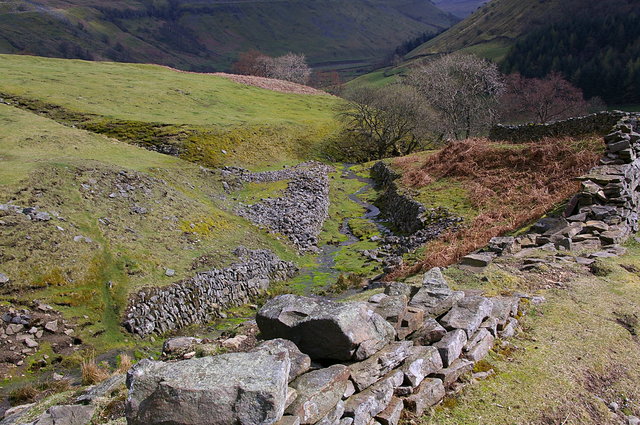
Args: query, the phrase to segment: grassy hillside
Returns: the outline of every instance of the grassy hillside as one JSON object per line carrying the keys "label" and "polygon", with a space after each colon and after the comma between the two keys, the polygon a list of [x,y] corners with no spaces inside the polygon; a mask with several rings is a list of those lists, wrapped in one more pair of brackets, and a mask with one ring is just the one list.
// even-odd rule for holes
{"label": "grassy hillside", "polygon": [[472,15],[435,38],[427,42],[407,55],[407,59],[413,59],[423,56],[462,50],[471,52],[498,61],[502,60],[515,41],[522,36],[533,30],[549,24],[580,16],[606,16],[614,12],[621,12],[638,7],[631,2],[624,0],[609,0],[594,2],[590,0],[492,0]]}
{"label": "grassy hillside", "polygon": [[239,84],[218,76],[178,72],[160,66],[94,62],[54,59],[14,55],[0,55],[0,93],[13,103],[63,122],[155,149],[176,150],[182,158],[213,166],[227,164],[264,166],[276,161],[281,162],[292,161],[312,157],[322,142],[336,127],[333,109],[340,99],[330,96],[303,95],[282,93]]}
{"label": "grassy hillside", "polygon": [[45,56],[164,64],[190,70],[226,70],[240,51],[258,49],[272,55],[283,54],[289,51],[306,54],[313,65],[330,67],[371,65],[402,42],[425,32],[434,32],[451,26],[458,19],[437,8],[430,2],[417,0],[332,1],[292,0],[281,1],[263,0],[241,1],[199,0],[194,1],[168,0],[157,1],[145,0],[103,2],[96,0],[44,0],[32,1],[16,0],[0,4],[0,52],[33,54]]}

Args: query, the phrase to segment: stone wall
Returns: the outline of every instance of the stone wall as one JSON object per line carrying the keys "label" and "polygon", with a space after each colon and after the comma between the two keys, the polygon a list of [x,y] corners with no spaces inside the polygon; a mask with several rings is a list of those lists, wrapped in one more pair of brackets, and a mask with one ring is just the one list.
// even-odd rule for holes
{"label": "stone wall", "polygon": [[[398,425],[404,409],[419,416],[442,400],[446,394],[458,392],[466,384],[458,379],[471,373],[477,379],[489,376],[490,371],[473,373],[474,364],[487,355],[498,338],[505,341],[518,331],[519,297],[484,297],[451,290],[439,269],[433,269],[424,275],[421,284],[389,283],[384,293],[374,295],[366,302],[337,302],[287,295],[276,297],[263,306],[256,318],[261,334],[266,340],[250,351],[171,362],[142,361],[128,373],[127,421],[129,425],[192,424],[223,425],[235,423],[290,425],[310,424],[323,425]],[[184,345],[174,344],[169,339],[164,347]],[[187,350],[195,350],[191,344]]]}
{"label": "stone wall", "polygon": [[191,278],[168,286],[144,288],[131,297],[125,313],[124,325],[128,331],[143,336],[155,333],[159,334],[196,323],[205,323],[220,315],[224,310],[247,303],[254,297],[265,291],[273,281],[285,280],[296,274],[297,268],[293,263],[283,261],[268,250],[250,250],[240,247],[234,252],[241,260],[225,269],[216,269],[198,274]]}
{"label": "stone wall", "polygon": [[400,176],[387,165],[383,162],[377,162],[371,169],[371,176],[379,188],[383,189],[383,193],[376,203],[379,207],[383,215],[398,229],[403,233],[412,234],[424,228],[428,210],[420,203],[416,201],[409,196],[401,193],[395,181]]}
{"label": "stone wall", "polygon": [[523,142],[537,140],[547,137],[576,137],[588,135],[605,135],[615,126],[618,121],[628,114],[620,111],[613,111],[611,112],[600,112],[581,117],[577,117],[543,124],[528,124],[515,126],[499,125],[494,126],[490,131],[489,138],[495,141]]}

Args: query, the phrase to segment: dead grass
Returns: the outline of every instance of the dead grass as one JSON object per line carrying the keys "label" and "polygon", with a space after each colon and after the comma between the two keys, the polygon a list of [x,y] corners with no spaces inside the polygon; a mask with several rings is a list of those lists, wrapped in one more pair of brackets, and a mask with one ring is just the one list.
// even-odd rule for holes
{"label": "dead grass", "polygon": [[90,357],[90,358],[83,361],[81,366],[82,380],[83,385],[93,385],[101,382],[105,380],[111,376],[110,371],[105,367],[97,364],[94,357]]}
{"label": "dead grass", "polygon": [[399,270],[390,279],[419,272],[432,267],[449,265],[458,261],[465,255],[487,244],[490,238],[513,231],[542,216],[577,192],[579,185],[575,178],[585,173],[596,164],[601,155],[602,143],[598,138],[580,140],[566,139],[546,139],[534,143],[518,145],[509,145],[493,143],[485,139],[473,139],[452,143],[437,153],[424,157],[420,166],[415,166],[415,161],[396,160],[393,165],[403,171],[402,184],[411,188],[426,190],[431,183],[446,178],[457,180],[468,189],[468,196],[477,213],[476,217],[459,231],[447,233],[443,237],[428,244],[423,261],[408,269]]}
{"label": "dead grass", "polygon": [[133,365],[133,360],[128,354],[124,353],[123,353],[119,356],[118,361],[118,365],[117,372],[120,373],[126,373]]}

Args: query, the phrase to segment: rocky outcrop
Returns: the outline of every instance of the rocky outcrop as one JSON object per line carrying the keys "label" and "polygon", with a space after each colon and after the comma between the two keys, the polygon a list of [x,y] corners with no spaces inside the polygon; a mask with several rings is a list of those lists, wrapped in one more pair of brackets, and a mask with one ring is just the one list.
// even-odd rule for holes
{"label": "rocky outcrop", "polygon": [[535,124],[533,123],[515,126],[497,125],[490,130],[489,139],[497,141],[523,142],[537,140],[547,137],[576,137],[588,135],[606,135],[615,124],[628,114],[620,111],[614,111],[610,112],[604,111],[581,117],[577,117],[543,124]]}
{"label": "rocky outcrop", "polygon": [[244,248],[239,248],[234,252],[241,260],[225,269],[216,269],[198,274],[190,279],[160,288],[144,288],[131,298],[125,314],[124,326],[131,332],[143,336],[155,333],[160,333],[197,323],[205,323],[218,316],[226,309],[247,303],[254,297],[264,292],[273,281],[284,280],[293,276],[298,270],[293,263],[283,261],[266,249],[250,251]]}
{"label": "rocky outcrop", "polygon": [[328,215],[329,203],[329,183],[328,174],[334,169],[319,162],[308,162],[288,169],[258,173],[252,173],[247,170],[236,168],[228,168],[222,171],[227,174],[236,175],[241,181],[250,182],[269,182],[287,179],[291,181],[282,197],[263,199],[254,205],[242,205],[237,209],[238,213],[260,227],[264,227],[275,233],[283,234],[302,252],[310,251],[317,252],[318,236]]}

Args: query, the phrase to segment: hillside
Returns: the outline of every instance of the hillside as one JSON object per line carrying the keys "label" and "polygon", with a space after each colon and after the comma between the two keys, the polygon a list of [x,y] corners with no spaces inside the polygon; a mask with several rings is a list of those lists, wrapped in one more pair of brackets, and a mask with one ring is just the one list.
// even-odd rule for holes
{"label": "hillside", "polygon": [[[180,72],[159,66],[111,63],[98,63],[76,60],[65,60],[13,55],[0,55],[0,70],[4,78],[0,82],[0,95],[21,103],[23,107],[65,123],[74,125],[163,152],[170,152],[205,165],[268,165],[272,160],[285,161],[304,159],[312,156],[321,141],[336,128],[333,109],[339,100],[329,95],[308,95],[283,93],[240,84],[220,76]],[[298,142],[302,137],[309,142],[302,148]]]}
{"label": "hillside", "polygon": [[227,69],[240,52],[256,48],[271,56],[290,52],[305,53],[313,66],[330,68],[355,67],[373,64],[402,42],[423,33],[435,32],[453,25],[458,19],[437,8],[429,1],[412,0],[336,1],[317,2],[306,0],[273,1],[269,0],[241,1],[201,0],[187,2],[178,0],[156,1],[145,0],[105,2],[93,0],[47,0],[29,1],[20,0],[0,3],[0,53],[17,53],[56,57],[164,64],[177,68],[200,71],[222,71]]}
{"label": "hillside", "polygon": [[487,2],[487,0],[434,0],[433,3],[439,8],[456,16],[460,18],[465,18],[473,13],[481,6]]}

